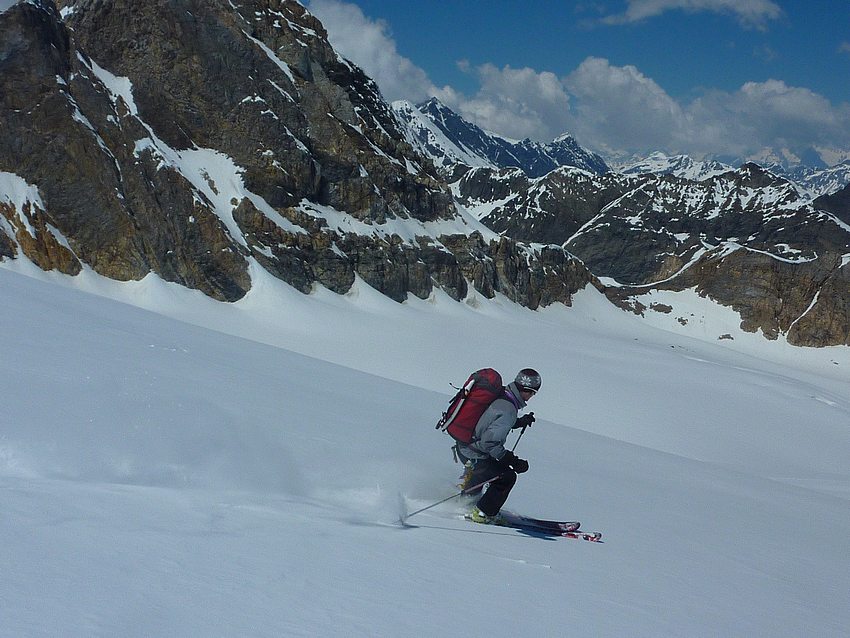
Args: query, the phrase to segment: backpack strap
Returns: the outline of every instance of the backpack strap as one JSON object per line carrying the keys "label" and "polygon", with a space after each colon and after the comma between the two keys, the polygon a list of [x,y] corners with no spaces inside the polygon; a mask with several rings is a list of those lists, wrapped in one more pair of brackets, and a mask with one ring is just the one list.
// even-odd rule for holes
{"label": "backpack strap", "polygon": [[522,406],[518,400],[509,389],[508,387],[504,387],[504,396],[515,406],[517,410],[520,410]]}
{"label": "backpack strap", "polygon": [[441,429],[444,431],[448,428],[461,409],[465,400],[475,383],[474,379],[470,377],[465,385],[461,387],[449,403],[449,409],[443,413],[442,417],[435,426],[435,429]]}

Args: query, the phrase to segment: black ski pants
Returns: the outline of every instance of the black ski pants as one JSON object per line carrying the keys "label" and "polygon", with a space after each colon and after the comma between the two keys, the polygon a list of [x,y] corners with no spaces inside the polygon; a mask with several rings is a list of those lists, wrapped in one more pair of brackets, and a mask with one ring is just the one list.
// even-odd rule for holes
{"label": "black ski pants", "polygon": [[487,458],[476,461],[468,484],[473,485],[492,479],[487,489],[477,502],[477,506],[486,516],[494,516],[501,510],[517,480],[517,474],[512,470],[504,466],[494,459]]}

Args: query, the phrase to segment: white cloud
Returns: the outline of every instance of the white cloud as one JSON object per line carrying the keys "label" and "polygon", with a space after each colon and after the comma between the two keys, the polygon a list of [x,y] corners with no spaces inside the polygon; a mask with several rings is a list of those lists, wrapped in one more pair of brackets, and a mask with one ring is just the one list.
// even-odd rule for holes
{"label": "white cloud", "polygon": [[607,24],[624,24],[642,21],[672,10],[681,10],[689,12],[711,12],[732,14],[745,26],[763,29],[768,21],[780,18],[783,13],[781,8],[774,2],[770,0],[627,0],[628,7],[624,13],[604,17],[601,21]]}
{"label": "white cloud", "polygon": [[[694,124],[711,126],[719,132],[715,140],[709,137],[697,138],[704,152],[717,152],[716,148],[735,149],[741,154],[751,153],[759,147],[787,148],[799,153],[812,146],[833,146],[850,147],[850,105],[846,104],[835,106],[826,98],[808,89],[789,86],[784,81],[771,79],[761,83],[749,82],[733,93],[715,91],[696,100],[687,108]],[[700,131],[692,130],[694,136]]]}
{"label": "white cloud", "polygon": [[831,146],[850,147],[850,104],[834,105],[826,98],[808,89],[790,86],[779,80],[746,83],[735,92],[712,91],[688,103],[675,101],[659,85],[632,66],[617,67],[600,58],[588,58],[564,81],[573,99],[577,138],[600,149],[615,149],[637,153],[658,149],[673,153],[686,153],[698,156],[717,154],[749,156],[767,147],[788,148],[799,153],[813,146]]}
{"label": "white cloud", "polygon": [[641,148],[669,148],[685,125],[685,116],[680,105],[674,100],[654,81],[643,74],[634,66],[615,67],[603,58],[589,57],[565,79],[565,84],[576,99],[576,135],[587,143],[593,143],[602,148],[636,149]]}
{"label": "white cloud", "polygon": [[470,98],[457,93],[438,95],[446,104],[483,128],[514,138],[551,139],[561,133],[570,122],[570,101],[566,90],[559,78],[552,72],[538,72],[529,68],[515,69],[508,66],[500,69],[489,63],[468,71],[478,76],[480,90]]}
{"label": "white cloud", "polygon": [[358,65],[378,84],[385,98],[389,100],[406,99],[419,102],[438,93],[439,89],[432,84],[425,72],[399,53],[389,31],[389,27],[384,21],[368,19],[358,6],[335,0],[311,0],[307,6],[309,11],[321,21],[328,32],[331,43],[338,52]]}

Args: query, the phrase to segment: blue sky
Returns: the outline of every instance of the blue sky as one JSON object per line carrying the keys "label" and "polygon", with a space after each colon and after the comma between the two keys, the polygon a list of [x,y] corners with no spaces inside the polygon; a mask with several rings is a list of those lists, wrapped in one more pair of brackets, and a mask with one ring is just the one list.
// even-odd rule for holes
{"label": "blue sky", "polygon": [[387,98],[417,101],[433,94],[476,124],[509,137],[549,140],[568,130],[584,145],[605,152],[645,153],[651,151],[759,158],[772,149],[789,158],[809,156],[815,148],[829,164],[850,156],[850,4],[847,0],[628,0],[563,2],[536,0],[456,0],[310,0],[306,6],[324,22],[334,46],[375,78]]}

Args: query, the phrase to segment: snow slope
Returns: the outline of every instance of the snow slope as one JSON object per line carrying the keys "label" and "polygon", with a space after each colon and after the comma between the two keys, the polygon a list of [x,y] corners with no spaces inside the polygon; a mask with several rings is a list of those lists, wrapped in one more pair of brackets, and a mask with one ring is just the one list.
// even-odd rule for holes
{"label": "snow slope", "polygon": [[[590,291],[578,296],[574,307],[532,312],[498,300],[458,304],[444,297],[395,304],[362,284],[344,298],[321,290],[306,297],[256,270],[252,292],[238,304],[222,304],[153,277],[123,285],[86,273],[73,279],[42,273],[19,260],[0,267],[0,371],[4,380],[0,432],[0,636],[504,636],[580,634],[598,636],[842,636],[849,625],[850,556],[850,403],[845,394],[849,360],[846,349],[807,351],[736,336],[735,348],[663,331],[616,312]],[[460,521],[458,499],[409,519],[414,529],[396,527],[401,492],[411,510],[452,494],[456,474],[447,438],[432,429],[454,382],[481,365],[495,365],[507,375],[528,364],[543,372],[544,388],[530,406],[539,417],[516,451],[531,463],[508,502],[513,510],[539,515],[575,517],[605,533],[605,544],[535,538]]]}

